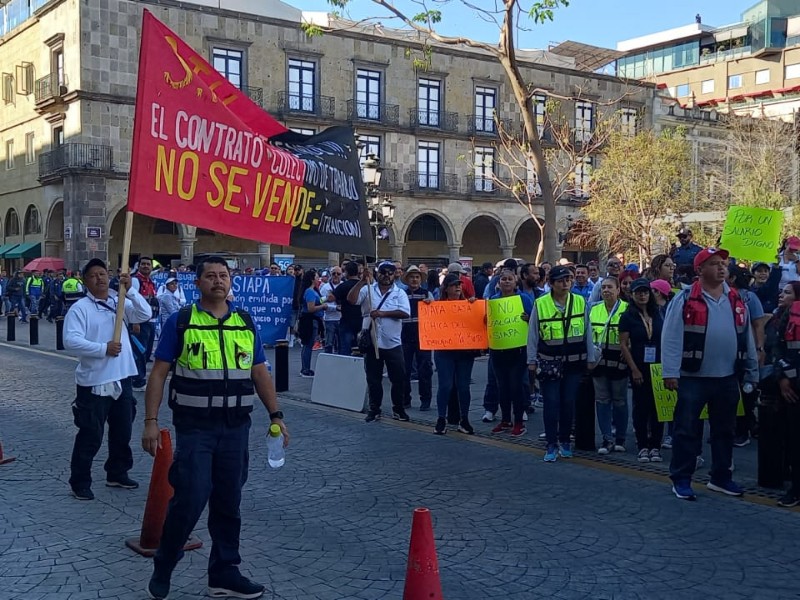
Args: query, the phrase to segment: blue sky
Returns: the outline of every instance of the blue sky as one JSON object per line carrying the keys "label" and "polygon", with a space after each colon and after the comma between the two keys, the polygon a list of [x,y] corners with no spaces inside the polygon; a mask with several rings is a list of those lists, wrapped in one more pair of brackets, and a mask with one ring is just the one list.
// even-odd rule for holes
{"label": "blue sky", "polygon": [[[753,4],[756,0],[671,0],[667,2],[657,2],[653,0],[571,0],[569,7],[558,9],[554,22],[543,25],[530,25],[531,31],[523,32],[518,46],[526,48],[545,48],[549,45],[569,40],[615,49],[618,41],[693,23],[696,14],[700,13],[704,23],[717,26],[738,22],[743,11]],[[445,34],[457,34],[492,42],[497,42],[497,27],[478,18],[458,0],[453,0],[443,5],[435,0],[429,0],[428,6],[442,10],[444,16],[441,31]],[[383,10],[368,0],[351,0],[351,14],[353,18],[384,15]],[[323,11],[331,9],[325,0],[283,0],[288,4],[304,10]],[[419,6],[408,0],[397,0],[398,6],[407,8],[412,14],[419,11]],[[494,0],[472,0],[477,5],[495,6]],[[389,19],[383,21],[385,25],[392,26]]]}

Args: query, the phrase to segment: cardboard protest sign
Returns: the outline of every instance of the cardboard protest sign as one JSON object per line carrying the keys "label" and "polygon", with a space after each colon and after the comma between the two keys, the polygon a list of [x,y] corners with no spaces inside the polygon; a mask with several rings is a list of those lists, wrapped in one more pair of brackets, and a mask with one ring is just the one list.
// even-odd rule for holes
{"label": "cardboard protest sign", "polygon": [[486,301],[478,300],[472,303],[465,301],[439,301],[428,304],[419,302],[419,326],[420,348],[424,350],[462,350],[466,349],[479,350],[488,348],[488,341],[485,321],[486,317]]}
{"label": "cardboard protest sign", "polygon": [[780,241],[784,215],[782,211],[742,206],[730,206],[721,238],[720,247],[730,252],[732,257],[749,261],[774,262],[780,246]]}
{"label": "cardboard protest sign", "polygon": [[[662,363],[650,364],[652,384],[658,418],[658,422],[669,422],[673,421],[675,408],[677,401],[677,391],[665,389],[662,374]],[[737,410],[737,416],[744,416],[744,408],[743,401],[740,394]],[[701,420],[708,420],[708,405],[706,404],[703,408],[700,415]]]}
{"label": "cardboard protest sign", "polygon": [[487,301],[487,328],[489,349],[499,350],[522,347],[527,345],[528,331],[528,323],[521,318],[524,311],[521,297],[517,294],[510,296]]}

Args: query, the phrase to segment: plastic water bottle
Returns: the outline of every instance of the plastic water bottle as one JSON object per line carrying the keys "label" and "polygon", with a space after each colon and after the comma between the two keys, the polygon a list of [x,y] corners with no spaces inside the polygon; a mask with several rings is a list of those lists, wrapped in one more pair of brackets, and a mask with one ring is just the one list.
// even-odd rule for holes
{"label": "plastic water bottle", "polygon": [[277,469],[283,466],[285,462],[284,436],[278,424],[271,424],[267,438],[268,458],[268,463],[273,469]]}

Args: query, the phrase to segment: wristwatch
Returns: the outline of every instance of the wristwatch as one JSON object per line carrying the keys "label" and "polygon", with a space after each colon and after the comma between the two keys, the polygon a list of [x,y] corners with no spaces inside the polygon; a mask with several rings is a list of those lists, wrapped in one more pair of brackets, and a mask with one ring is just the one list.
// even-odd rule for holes
{"label": "wristwatch", "polygon": [[283,420],[284,418],[284,413],[280,410],[273,412],[269,414],[270,420],[272,420],[278,419]]}
{"label": "wristwatch", "polygon": [[749,382],[743,384],[742,388],[744,393],[749,394],[753,392],[755,388],[753,384]]}

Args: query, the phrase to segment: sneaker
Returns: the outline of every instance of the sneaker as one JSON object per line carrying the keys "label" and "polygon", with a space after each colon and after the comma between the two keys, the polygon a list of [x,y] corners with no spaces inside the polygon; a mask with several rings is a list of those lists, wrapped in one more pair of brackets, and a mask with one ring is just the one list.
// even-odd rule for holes
{"label": "sneaker", "polygon": [[142,392],[146,391],[146,383],[145,385],[137,386],[132,386],[132,390],[135,392]]}
{"label": "sneaker", "polygon": [[741,436],[737,436],[734,438],[733,445],[736,447],[744,447],[750,444],[750,438],[748,434]]}
{"label": "sneaker", "polygon": [[81,500],[92,500],[96,499],[91,489],[87,487],[85,488],[72,489],[72,494],[76,499]]}
{"label": "sneaker", "polygon": [[731,480],[721,483],[714,483],[713,481],[709,481],[706,486],[709,490],[723,493],[730,496],[739,497],[744,495],[744,490],[737,484]]}
{"label": "sneaker", "polygon": [[642,463],[646,463],[650,462],[650,454],[648,449],[644,448],[639,451],[637,460]]}
{"label": "sneaker", "polygon": [[614,443],[614,451],[617,452],[626,452],[626,448],[624,444],[624,441],[618,441]]}
{"label": "sneaker", "polygon": [[306,370],[301,370],[300,375],[303,378],[313,378],[314,376],[314,371],[308,369]]}
{"label": "sneaker", "polygon": [[369,410],[365,419],[365,422],[370,423],[381,419],[381,412],[378,408],[378,410]]}
{"label": "sneaker", "polygon": [[557,445],[548,445],[546,452],[543,459],[544,462],[556,462],[558,453],[557,452]]}
{"label": "sneaker", "polygon": [[316,341],[313,346],[312,349],[312,351],[316,351],[321,350],[325,347],[323,345],[320,341]]}
{"label": "sneaker", "polygon": [[661,445],[662,449],[672,449],[673,445],[672,436],[666,435],[668,436],[665,436],[663,441]]}
{"label": "sneaker", "polygon": [[463,433],[470,435],[474,435],[474,429],[471,425],[467,419],[462,419],[457,427],[457,431]]}
{"label": "sneaker", "polygon": [[495,419],[495,413],[492,412],[487,410],[484,414],[482,418],[482,422],[486,423],[493,422]]}
{"label": "sneaker", "polygon": [[138,482],[135,481],[126,476],[125,476],[112,480],[107,480],[106,485],[108,487],[116,487],[130,490],[137,489],[139,486]]}
{"label": "sneaker", "polygon": [[674,482],[672,487],[672,491],[678,499],[688,500],[691,501],[695,501],[697,497],[692,488],[690,481],[680,481],[678,482]]}
{"label": "sneaker", "polygon": [[508,422],[502,421],[490,431],[493,433],[502,433],[512,429],[512,424]]}
{"label": "sneaker", "polygon": [[439,417],[437,420],[434,430],[434,433],[438,435],[445,435],[447,432],[447,423],[445,418]]}
{"label": "sneaker", "polygon": [[527,412],[525,411],[524,411],[522,416],[522,420],[526,422],[528,421],[529,417]]}
{"label": "sneaker", "polygon": [[608,455],[613,449],[613,443],[609,441],[604,440],[601,446],[598,450],[598,454],[603,455]]}
{"label": "sneaker", "polygon": [[263,585],[254,583],[245,577],[240,575],[238,578],[225,582],[221,585],[215,583],[209,578],[208,595],[213,598],[222,598],[227,597],[245,599],[253,599],[261,597],[264,593],[265,589]]}
{"label": "sneaker", "polygon": [[800,504],[800,499],[791,489],[782,497],[777,501],[778,506],[790,508],[790,507],[794,507]]}
{"label": "sneaker", "polygon": [[393,419],[400,421],[406,422],[410,420],[409,417],[404,408],[394,408],[393,411]]}
{"label": "sneaker", "polygon": [[543,432],[539,434],[538,437],[539,440],[546,440],[547,437],[545,432]]}
{"label": "sneaker", "polygon": [[532,406],[535,408],[542,409],[544,405],[543,402],[543,398],[541,394],[537,393],[533,395],[533,399]]}
{"label": "sneaker", "polygon": [[655,448],[650,450],[649,454],[649,458],[650,462],[663,462],[663,458],[662,457],[659,449]]}
{"label": "sneaker", "polygon": [[523,422],[518,422],[514,424],[514,425],[510,435],[514,437],[520,437],[526,433],[526,427]]}
{"label": "sneaker", "polygon": [[154,572],[147,586],[147,591],[148,595],[151,600],[162,600],[166,599],[170,590],[170,576],[164,577]]}
{"label": "sneaker", "polygon": [[561,443],[559,449],[559,453],[562,458],[573,458],[574,454],[571,448],[571,443]]}
{"label": "sneaker", "polygon": [[696,461],[696,470],[698,470],[704,466],[705,462],[702,456],[697,456]]}

